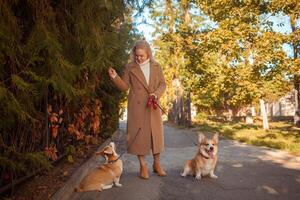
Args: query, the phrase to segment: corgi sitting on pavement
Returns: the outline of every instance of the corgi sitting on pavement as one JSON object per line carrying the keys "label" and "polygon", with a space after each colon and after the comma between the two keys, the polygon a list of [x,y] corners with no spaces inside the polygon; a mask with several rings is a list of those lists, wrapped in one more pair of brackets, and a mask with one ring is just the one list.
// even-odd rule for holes
{"label": "corgi sitting on pavement", "polygon": [[215,134],[212,139],[210,139],[206,138],[204,134],[200,133],[198,136],[198,150],[194,158],[190,160],[185,161],[185,162],[181,176],[185,177],[187,175],[194,175],[196,179],[200,180],[202,176],[204,176],[208,175],[212,178],[218,178],[214,173],[215,168],[217,163],[218,141],[218,134]]}

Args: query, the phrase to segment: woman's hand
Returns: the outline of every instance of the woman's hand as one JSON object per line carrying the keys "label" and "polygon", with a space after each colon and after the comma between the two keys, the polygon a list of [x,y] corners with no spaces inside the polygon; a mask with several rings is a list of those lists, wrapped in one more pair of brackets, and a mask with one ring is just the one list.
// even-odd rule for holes
{"label": "woman's hand", "polygon": [[153,97],[156,101],[157,99],[157,95],[155,93],[151,93],[150,95],[149,93],[149,97]]}
{"label": "woman's hand", "polygon": [[108,71],[109,75],[112,79],[116,77],[117,76],[117,72],[111,67],[109,67]]}

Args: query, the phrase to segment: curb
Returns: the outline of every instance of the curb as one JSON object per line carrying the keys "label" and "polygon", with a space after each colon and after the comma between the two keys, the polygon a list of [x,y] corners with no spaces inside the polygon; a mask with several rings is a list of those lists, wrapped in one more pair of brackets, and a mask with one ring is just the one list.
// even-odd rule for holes
{"label": "curb", "polygon": [[[54,194],[51,198],[51,200],[66,200],[70,199],[71,196],[74,191],[74,189],[80,182],[88,173],[90,170],[96,167],[100,164],[104,164],[104,160],[105,159],[101,158],[101,161],[98,156],[94,155],[92,157],[77,169],[69,179],[68,181],[64,183],[63,187],[58,190]],[[117,138],[121,132],[120,130],[116,130],[111,137],[104,141],[97,150],[98,151],[104,148],[108,143],[114,139],[112,138]]]}

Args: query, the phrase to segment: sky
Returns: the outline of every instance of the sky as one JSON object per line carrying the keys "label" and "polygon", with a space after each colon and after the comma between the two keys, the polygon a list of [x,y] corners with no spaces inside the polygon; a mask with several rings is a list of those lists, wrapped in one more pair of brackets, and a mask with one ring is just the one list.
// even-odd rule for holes
{"label": "sky", "polygon": [[[136,28],[137,28],[139,32],[143,34],[147,41],[151,42],[153,40],[152,33],[154,32],[154,28],[150,25],[143,22],[143,20],[146,20],[146,22],[152,22],[149,15],[149,11],[146,7],[143,13],[143,16],[139,16],[134,18],[134,23],[138,24],[137,25]],[[136,14],[135,12],[134,15]]]}

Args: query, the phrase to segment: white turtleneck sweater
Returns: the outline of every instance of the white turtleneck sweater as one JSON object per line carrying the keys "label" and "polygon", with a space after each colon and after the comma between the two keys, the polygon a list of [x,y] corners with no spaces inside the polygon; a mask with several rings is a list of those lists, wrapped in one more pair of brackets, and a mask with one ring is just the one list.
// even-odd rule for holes
{"label": "white turtleneck sweater", "polygon": [[146,61],[140,64],[139,65],[145,77],[147,83],[149,86],[150,71],[150,59],[147,59]]}

